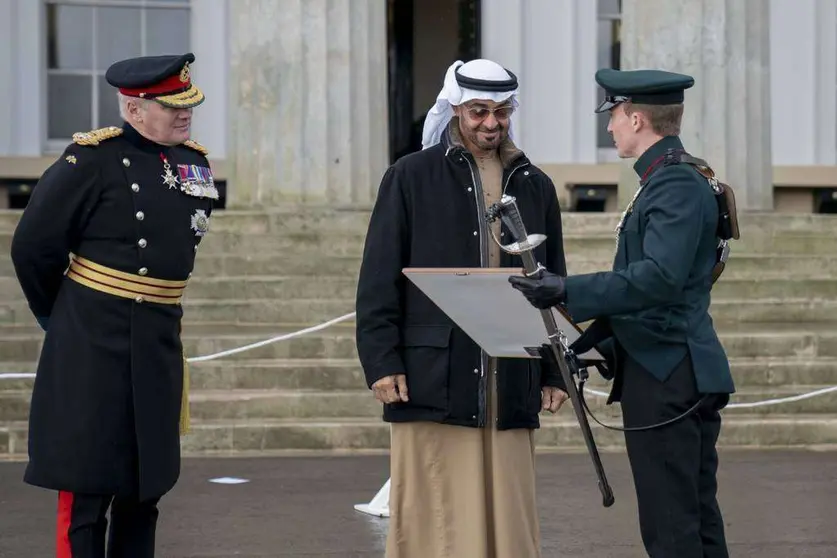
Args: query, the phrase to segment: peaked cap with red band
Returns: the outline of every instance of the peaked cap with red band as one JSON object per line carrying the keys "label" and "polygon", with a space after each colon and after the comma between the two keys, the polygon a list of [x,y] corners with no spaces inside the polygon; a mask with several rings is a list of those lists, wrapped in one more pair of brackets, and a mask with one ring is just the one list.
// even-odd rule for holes
{"label": "peaked cap with red band", "polygon": [[129,59],[117,62],[110,66],[105,75],[107,82],[118,89],[123,95],[153,100],[164,106],[175,108],[187,108],[196,106],[202,103],[205,97],[201,90],[191,82],[189,63],[196,61],[193,52],[180,55],[148,56]]}

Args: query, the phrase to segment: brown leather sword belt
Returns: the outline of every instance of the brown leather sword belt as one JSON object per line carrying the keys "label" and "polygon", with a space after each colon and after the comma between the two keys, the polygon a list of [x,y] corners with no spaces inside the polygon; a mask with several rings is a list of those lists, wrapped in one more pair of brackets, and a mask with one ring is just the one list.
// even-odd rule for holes
{"label": "brown leather sword belt", "polygon": [[141,275],[128,273],[109,268],[73,254],[71,262],[66,277],[80,284],[95,290],[116,296],[133,300],[138,303],[145,302],[151,302],[163,304],[180,304],[187,282],[157,279]]}

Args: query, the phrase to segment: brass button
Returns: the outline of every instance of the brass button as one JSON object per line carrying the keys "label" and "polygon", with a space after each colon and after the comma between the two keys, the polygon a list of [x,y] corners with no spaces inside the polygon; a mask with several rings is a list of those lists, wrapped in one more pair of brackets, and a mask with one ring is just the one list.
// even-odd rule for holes
{"label": "brass button", "polygon": [[141,189],[137,183],[133,183],[131,186],[132,191],[136,193]]}
{"label": "brass button", "polygon": [[147,242],[146,239],[142,238],[140,240],[139,238],[138,244],[140,248],[144,248],[147,246]]}
{"label": "brass button", "polygon": [[198,245],[195,245],[194,247],[194,251],[197,252],[198,248]]}
{"label": "brass button", "polygon": [[125,167],[129,167],[131,163],[129,159],[127,158],[123,158],[122,162]]}
{"label": "brass button", "polygon": [[140,221],[142,221],[144,218],[144,214],[142,211],[138,211],[136,214],[136,219]]}
{"label": "brass button", "polygon": [[142,296],[138,296],[135,298],[135,302],[137,303],[141,303],[144,302],[144,298]]}
{"label": "brass button", "polygon": [[143,267],[138,270],[139,275],[143,276],[147,275],[148,271],[149,270],[145,267]]}

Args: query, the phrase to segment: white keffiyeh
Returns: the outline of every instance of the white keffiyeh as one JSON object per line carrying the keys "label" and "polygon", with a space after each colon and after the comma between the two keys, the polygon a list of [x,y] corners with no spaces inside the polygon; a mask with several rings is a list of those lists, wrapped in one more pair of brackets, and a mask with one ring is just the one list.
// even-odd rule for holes
{"label": "white keffiyeh", "polygon": [[[453,107],[475,99],[492,101],[498,103],[503,102],[511,98],[513,106],[517,109],[518,103],[518,88],[511,91],[483,91],[461,87],[456,78],[456,71],[459,70],[460,75],[476,79],[496,81],[507,81],[513,77],[500,65],[490,60],[484,59],[478,59],[465,63],[458,60],[451,65],[446,72],[442,89],[438,95],[435,103],[428,112],[424,123],[422,139],[423,149],[427,149],[439,142],[444,131],[454,114]],[[509,136],[512,137],[512,121],[509,125]]]}

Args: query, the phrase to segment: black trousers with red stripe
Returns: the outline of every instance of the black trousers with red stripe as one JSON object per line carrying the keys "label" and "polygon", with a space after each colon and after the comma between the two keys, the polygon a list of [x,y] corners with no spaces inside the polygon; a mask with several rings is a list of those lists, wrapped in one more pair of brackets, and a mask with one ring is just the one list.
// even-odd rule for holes
{"label": "black trousers with red stripe", "polygon": [[[134,499],[100,495],[90,495],[59,492],[57,535],[57,558],[154,558],[156,525],[158,516],[157,504],[159,499],[141,502]],[[109,533],[106,513],[110,507]]]}

